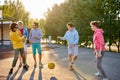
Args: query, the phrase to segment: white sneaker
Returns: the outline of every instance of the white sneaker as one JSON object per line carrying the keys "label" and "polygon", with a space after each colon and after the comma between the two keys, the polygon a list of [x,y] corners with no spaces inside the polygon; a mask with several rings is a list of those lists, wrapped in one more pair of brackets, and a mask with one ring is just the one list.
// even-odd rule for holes
{"label": "white sneaker", "polygon": [[98,76],[100,75],[100,72],[98,72],[93,75]]}
{"label": "white sneaker", "polygon": [[39,63],[39,66],[43,66],[43,64],[41,63]]}
{"label": "white sneaker", "polygon": [[107,78],[103,78],[103,80],[110,80]]}

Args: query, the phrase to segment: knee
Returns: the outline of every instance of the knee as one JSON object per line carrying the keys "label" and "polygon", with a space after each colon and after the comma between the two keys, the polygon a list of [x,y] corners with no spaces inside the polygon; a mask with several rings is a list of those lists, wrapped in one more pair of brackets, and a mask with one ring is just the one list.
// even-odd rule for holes
{"label": "knee", "polygon": [[79,56],[75,55],[73,56],[76,58]]}
{"label": "knee", "polygon": [[72,57],[72,54],[67,55],[70,57]]}

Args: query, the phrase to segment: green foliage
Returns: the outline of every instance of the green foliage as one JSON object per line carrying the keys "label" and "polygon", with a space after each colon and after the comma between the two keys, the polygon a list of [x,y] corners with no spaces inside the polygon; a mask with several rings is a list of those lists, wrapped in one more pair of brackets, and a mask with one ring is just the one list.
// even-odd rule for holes
{"label": "green foliage", "polygon": [[65,27],[68,22],[72,22],[76,25],[75,26],[79,33],[80,37],[80,42],[78,43],[85,43],[86,46],[92,43],[92,34],[93,34],[90,28],[90,24],[89,26],[90,21],[95,20],[100,21],[100,25],[102,29],[103,28],[104,31],[105,41],[111,43],[108,45],[112,45],[112,43],[117,43],[119,39],[120,29],[119,24],[120,26],[120,20],[118,16],[119,14],[120,16],[120,4],[119,6],[120,1],[118,0],[65,0],[65,2],[60,4],[60,5],[55,4],[52,8],[53,9],[49,9],[46,15],[46,23],[44,27],[45,29],[46,35],[52,35],[56,36],[59,35],[63,36],[68,28]]}
{"label": "green foliage", "polygon": [[46,33],[47,31],[46,35],[52,35],[56,36],[59,35],[63,35],[66,29],[68,29],[66,27],[65,16],[64,18],[65,15],[63,13],[62,8],[64,5],[65,4],[60,4],[63,6],[59,7],[58,5],[53,5],[55,6],[51,9],[53,10],[48,10],[48,12],[46,13],[48,13],[46,17],[48,17],[46,19],[46,23],[45,27]]}
{"label": "green foliage", "polygon": [[28,25],[29,16],[29,12],[25,11],[24,7],[21,1],[19,0],[5,0],[5,4],[4,5],[0,7],[3,11],[3,17],[4,21],[13,21],[13,22],[21,20],[23,21],[25,25]]}
{"label": "green foliage", "polygon": [[44,27],[46,23],[47,22],[43,19],[40,19],[39,22],[39,26],[41,30],[42,28],[43,35],[45,35],[45,31]]}
{"label": "green foliage", "polygon": [[104,27],[103,27],[105,30],[105,34],[106,32],[105,37],[106,41],[110,42],[109,43],[109,45],[110,47],[113,43],[117,45],[116,46],[120,45],[118,44],[120,40],[120,36],[119,38],[120,32],[120,15],[119,17],[120,13],[120,7],[119,9],[120,5],[120,1],[118,0],[104,0],[103,4],[104,8],[103,6],[104,12],[104,24],[103,22]]}

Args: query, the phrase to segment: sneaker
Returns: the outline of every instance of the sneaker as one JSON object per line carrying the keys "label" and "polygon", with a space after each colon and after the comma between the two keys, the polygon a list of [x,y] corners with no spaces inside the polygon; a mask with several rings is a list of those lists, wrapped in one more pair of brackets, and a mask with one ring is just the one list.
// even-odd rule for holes
{"label": "sneaker", "polygon": [[73,63],[75,62],[71,62],[71,65],[75,64]]}
{"label": "sneaker", "polygon": [[107,78],[103,78],[103,80],[110,80]]}
{"label": "sneaker", "polygon": [[39,66],[43,66],[43,65],[40,61]]}
{"label": "sneaker", "polygon": [[68,70],[73,70],[73,66],[71,65],[70,64],[68,68],[70,69]]}
{"label": "sneaker", "polygon": [[100,72],[98,72],[94,74],[96,75],[94,76],[100,76]]}
{"label": "sneaker", "polygon": [[26,65],[25,65],[22,67],[26,70],[28,70],[29,67]]}
{"label": "sneaker", "polygon": [[26,65],[29,69],[29,65],[27,64]]}
{"label": "sneaker", "polygon": [[73,63],[72,61],[69,65],[69,70],[73,70]]}
{"label": "sneaker", "polygon": [[13,72],[13,68],[11,68],[9,72],[9,74],[12,74]]}

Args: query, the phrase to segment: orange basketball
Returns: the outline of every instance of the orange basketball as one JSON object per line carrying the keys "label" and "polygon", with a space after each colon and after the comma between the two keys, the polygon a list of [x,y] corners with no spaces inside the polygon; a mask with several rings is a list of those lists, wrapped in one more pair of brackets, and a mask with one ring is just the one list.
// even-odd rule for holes
{"label": "orange basketball", "polygon": [[54,69],[55,67],[55,63],[51,62],[49,63],[48,64],[48,68],[50,69]]}

